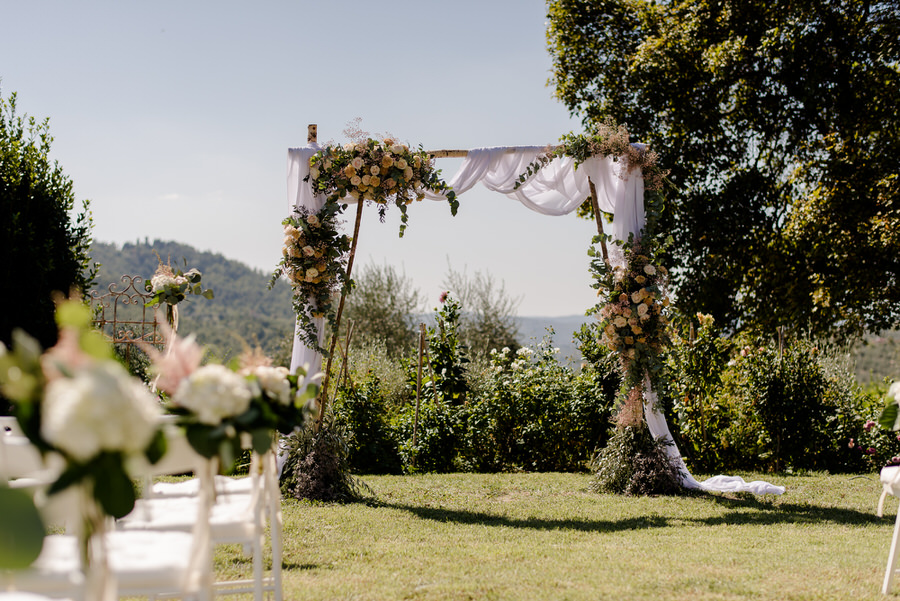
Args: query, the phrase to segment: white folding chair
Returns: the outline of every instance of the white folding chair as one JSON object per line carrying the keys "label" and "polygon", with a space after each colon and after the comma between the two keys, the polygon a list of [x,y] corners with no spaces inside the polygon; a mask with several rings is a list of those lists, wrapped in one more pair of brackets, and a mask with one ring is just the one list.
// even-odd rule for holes
{"label": "white folding chair", "polygon": [[[82,568],[76,538],[65,535],[45,535],[41,553],[29,567],[21,570],[0,570],[0,589],[18,594],[37,594],[52,598],[79,601],[84,598],[85,577]],[[21,433],[13,418],[4,418],[0,423],[0,475],[8,486],[26,491],[35,499],[45,524],[63,521],[65,514],[63,508],[73,500],[71,494],[61,493],[62,497],[49,500],[41,497],[47,486],[57,478],[58,470],[46,467],[38,450]]]}
{"label": "white folding chair", "polygon": [[[251,457],[250,474],[243,478],[229,478],[218,476],[214,479],[215,500],[210,511],[210,537],[212,544],[241,544],[252,560],[252,578],[246,579],[214,582],[215,594],[253,593],[255,600],[259,601],[270,591],[276,601],[282,601],[282,518],[274,452],[270,450],[261,456],[255,453]],[[123,530],[187,529],[190,525],[185,519],[196,502],[195,493],[199,487],[197,478],[177,483],[154,483],[150,489],[150,496],[139,500],[133,512],[118,522],[118,527]],[[267,522],[269,526],[272,560],[271,575],[266,576],[263,567],[263,557]]]}
{"label": "white folding chair", "polygon": [[[896,566],[900,549],[900,510],[898,510],[894,528],[882,590],[882,594],[889,594],[897,570]],[[881,469],[880,478],[883,489],[878,505],[877,514],[880,518],[883,514],[884,501],[888,495],[900,497],[900,466],[889,466]]]}
{"label": "white folding chair", "polygon": [[[30,568],[0,573],[0,582],[6,590],[35,593],[51,597],[90,601],[101,591],[93,586],[98,580],[109,585],[99,587],[123,597],[167,595],[204,601],[211,598],[212,560],[210,553],[208,518],[210,504],[209,486],[202,486],[190,517],[191,527],[186,531],[121,532],[109,531],[98,535],[91,545],[101,551],[91,566],[83,566],[81,560],[80,524],[84,511],[85,496],[81,487],[74,486],[47,499],[46,505],[39,503],[41,510],[53,506],[52,517],[64,520],[67,525],[67,534],[45,536],[43,551]],[[21,478],[14,481],[27,480],[38,484],[30,484],[37,498],[42,499],[43,489],[56,479],[43,470],[40,478]],[[190,463],[203,481],[211,481],[213,467],[205,461]]]}

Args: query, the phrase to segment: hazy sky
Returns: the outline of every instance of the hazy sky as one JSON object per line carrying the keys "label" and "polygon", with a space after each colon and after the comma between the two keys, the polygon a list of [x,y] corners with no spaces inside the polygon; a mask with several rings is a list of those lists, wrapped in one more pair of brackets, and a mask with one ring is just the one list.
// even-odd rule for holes
{"label": "hazy sky", "polygon": [[[542,0],[388,0],[247,2],[160,0],[149,2],[41,1],[5,5],[0,30],[0,89],[5,98],[17,91],[20,111],[41,119],[49,116],[54,142],[52,156],[74,182],[76,197],[92,201],[95,240],[120,243],[146,238],[180,241],[271,272],[280,258],[281,220],[286,214],[286,149],[306,144],[307,123],[318,123],[319,142],[344,142],[342,131],[357,116],[371,133],[387,133],[426,149],[548,144],[580,126],[547,88],[550,64],[545,35],[545,6]],[[404,271],[435,306],[447,269],[488,272],[520,301],[519,315],[578,315],[595,302],[585,254],[595,230],[593,223],[575,217],[544,217],[480,186],[461,196],[459,215],[451,219],[447,205],[425,201],[410,207],[410,227],[400,240],[396,208],[381,225],[373,207],[366,207],[356,265],[391,263]],[[446,180],[455,173],[460,160],[438,160]]]}

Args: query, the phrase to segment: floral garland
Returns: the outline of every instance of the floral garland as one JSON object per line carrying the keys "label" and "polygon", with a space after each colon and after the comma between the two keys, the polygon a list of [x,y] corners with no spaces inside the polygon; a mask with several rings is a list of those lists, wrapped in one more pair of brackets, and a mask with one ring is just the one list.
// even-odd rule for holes
{"label": "floral garland", "polygon": [[272,289],[279,278],[284,275],[293,287],[292,303],[299,327],[299,336],[308,347],[326,353],[319,345],[318,331],[313,319],[324,316],[331,326],[335,325],[336,312],[333,299],[336,292],[351,286],[346,274],[347,259],[351,238],[338,232],[340,205],[327,202],[317,214],[303,208],[296,210],[295,214],[282,222],[285,236],[281,259],[268,285]]}
{"label": "floral garland", "polygon": [[328,203],[338,203],[348,196],[360,201],[372,201],[378,205],[379,215],[383,220],[388,203],[394,203],[401,210],[400,238],[404,233],[408,223],[407,204],[423,200],[425,190],[444,194],[450,206],[452,216],[457,214],[458,204],[455,194],[440,177],[440,170],[434,168],[433,161],[421,147],[416,151],[390,138],[379,140],[369,138],[363,141],[334,146],[329,145],[310,158],[310,179],[313,190],[326,195]]}
{"label": "floral garland", "polygon": [[618,354],[626,379],[628,390],[641,385],[646,373],[653,379],[662,369],[661,353],[668,342],[668,324],[667,309],[669,301],[666,291],[667,271],[652,258],[644,244],[638,242],[624,247],[626,266],[613,268],[597,258],[594,251],[593,268],[596,288],[603,299],[599,305],[601,343]]}
{"label": "floral garland", "polygon": [[658,156],[656,152],[630,142],[630,135],[625,125],[599,124],[595,132],[588,134],[578,134],[570,133],[561,137],[559,144],[540,155],[527,167],[525,172],[518,177],[517,188],[553,160],[567,156],[574,158],[576,167],[593,156],[607,156],[623,160],[626,166],[626,174],[636,168],[640,168],[644,179],[645,191],[661,191],[668,172],[660,169],[657,164]]}

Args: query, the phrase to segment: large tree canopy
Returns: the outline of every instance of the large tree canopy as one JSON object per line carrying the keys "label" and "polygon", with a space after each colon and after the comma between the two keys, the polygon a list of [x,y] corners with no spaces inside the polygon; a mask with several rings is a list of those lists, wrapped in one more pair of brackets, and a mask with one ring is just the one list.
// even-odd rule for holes
{"label": "large tree canopy", "polygon": [[900,6],[900,0],[870,2],[859,0],[548,0],[548,36],[556,95],[588,128],[606,120],[626,124],[630,132],[659,151],[662,164],[671,171],[670,209],[661,223],[676,240],[669,257],[678,304],[688,312],[704,311],[731,328],[784,326],[815,335],[830,334],[849,337],[900,325]]}

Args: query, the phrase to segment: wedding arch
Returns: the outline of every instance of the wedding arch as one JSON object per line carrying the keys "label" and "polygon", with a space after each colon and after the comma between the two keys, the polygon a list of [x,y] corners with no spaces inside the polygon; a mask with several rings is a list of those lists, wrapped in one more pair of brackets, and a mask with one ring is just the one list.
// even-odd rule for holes
{"label": "wedding arch", "polygon": [[[444,189],[423,192],[430,200],[446,200],[463,194],[479,183],[490,190],[504,195],[541,214],[558,217],[573,212],[587,199],[591,199],[600,235],[604,234],[601,213],[612,214],[610,237],[613,241],[626,241],[642,232],[646,223],[644,177],[640,167],[612,154],[593,154],[576,159],[572,156],[552,156],[547,145],[424,151],[431,159],[456,157],[464,160]],[[782,494],[785,488],[760,481],[748,482],[737,476],[718,475],[699,483],[689,472],[672,437],[662,411],[657,409],[657,396],[648,381],[643,388],[643,412],[651,435],[665,440],[667,452],[680,469],[683,487],[712,491],[750,492],[757,494]],[[310,125],[306,147],[288,149],[287,182],[289,212],[307,215],[319,213],[326,202],[326,197],[313,188],[310,161],[325,149],[317,143],[317,125]],[[316,315],[312,320],[319,345],[309,344],[302,334],[300,326],[296,327],[291,362],[291,371],[306,365],[308,374],[321,371],[325,316]],[[613,244],[608,248],[603,244],[604,260],[613,267],[624,267],[625,259],[620,245]],[[341,198],[341,203],[357,205],[355,231],[358,231],[364,197],[357,199],[348,195]],[[633,143],[632,148],[641,153],[645,150],[643,145]],[[353,252],[347,269],[352,268]]]}

